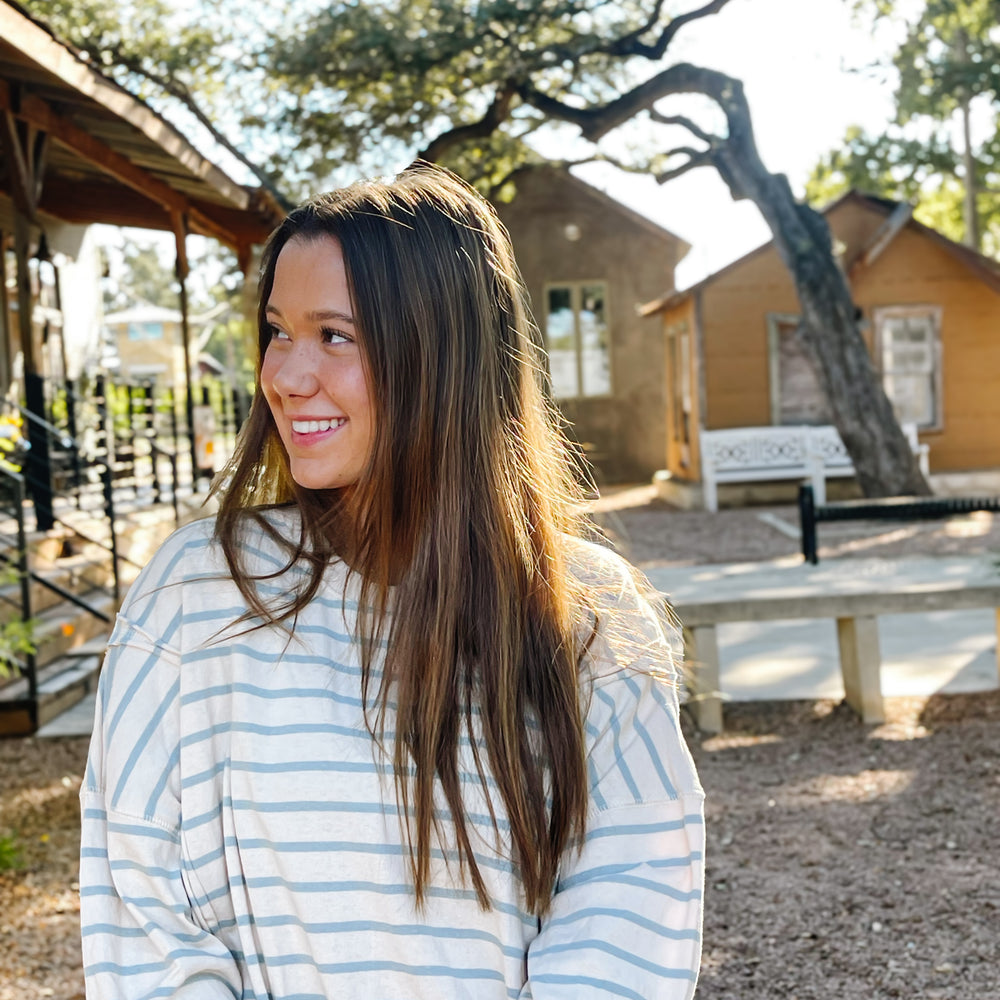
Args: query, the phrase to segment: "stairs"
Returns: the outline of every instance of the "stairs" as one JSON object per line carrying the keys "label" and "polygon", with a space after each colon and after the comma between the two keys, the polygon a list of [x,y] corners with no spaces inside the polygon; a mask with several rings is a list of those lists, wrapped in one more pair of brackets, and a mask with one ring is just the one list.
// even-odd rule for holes
{"label": "stairs", "polygon": [[[31,703],[28,679],[14,674],[0,678],[0,737],[30,735],[94,691],[118,603],[114,595],[110,553],[83,537],[95,537],[89,525],[80,525],[81,536],[65,526],[28,536],[29,568],[35,574],[87,606],[81,606],[35,578],[30,583],[38,699]],[[121,514],[117,520],[119,556],[120,598],[154,550],[175,527],[173,507],[169,504],[141,506]],[[20,618],[20,584],[0,586],[0,622]],[[182,519],[200,516],[205,512],[197,508],[198,497],[192,497],[183,505]]]}

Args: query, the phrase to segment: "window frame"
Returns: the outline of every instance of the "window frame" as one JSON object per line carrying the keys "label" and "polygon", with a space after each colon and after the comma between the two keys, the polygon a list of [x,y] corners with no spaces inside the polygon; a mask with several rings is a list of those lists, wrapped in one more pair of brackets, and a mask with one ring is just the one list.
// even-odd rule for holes
{"label": "window frame", "polygon": [[[875,307],[872,311],[872,321],[874,329],[873,347],[877,369],[885,389],[887,372],[885,366],[886,335],[885,331],[886,321],[894,319],[927,318],[931,319],[930,370],[929,376],[933,407],[932,420],[928,423],[917,423],[918,430],[922,432],[942,431],[944,427],[943,374],[943,356],[941,340],[941,333],[943,309],[940,305],[918,304],[908,305]],[[896,405],[890,395],[890,402]]]}
{"label": "window frame", "polygon": [[[551,353],[548,333],[550,296],[553,290],[569,289],[573,319],[573,345],[576,365],[575,394],[558,395],[554,383],[551,388],[554,401],[577,401],[612,398],[614,394],[615,377],[612,344],[612,326],[610,318],[610,282],[605,279],[584,279],[580,280],[546,282],[544,286],[544,312],[542,333],[548,360]],[[608,390],[601,392],[588,393],[580,391],[586,386],[583,377],[583,350],[581,340],[580,318],[583,289],[598,286],[603,290],[604,318],[606,330],[608,376]],[[548,361],[551,381],[551,360]]]}

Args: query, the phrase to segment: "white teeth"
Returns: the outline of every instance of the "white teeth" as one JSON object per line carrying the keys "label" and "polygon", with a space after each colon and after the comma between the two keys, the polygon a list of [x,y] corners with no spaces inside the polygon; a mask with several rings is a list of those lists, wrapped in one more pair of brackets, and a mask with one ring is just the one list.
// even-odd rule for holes
{"label": "white teeth", "polygon": [[345,422],[345,418],[338,418],[331,420],[314,420],[310,421],[298,420],[293,420],[291,425],[293,430],[298,433],[315,433],[328,430],[335,426],[339,426]]}

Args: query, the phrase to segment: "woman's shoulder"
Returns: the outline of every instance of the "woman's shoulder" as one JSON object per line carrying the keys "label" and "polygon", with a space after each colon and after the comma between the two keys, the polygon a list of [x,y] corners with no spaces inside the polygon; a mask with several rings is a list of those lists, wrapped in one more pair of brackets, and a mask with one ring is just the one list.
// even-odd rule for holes
{"label": "woman's shoulder", "polygon": [[[189,522],[173,531],[162,543],[144,567],[132,585],[126,605],[178,590],[176,585],[192,585],[232,579],[216,515],[210,515]],[[240,514],[232,533],[233,547],[250,573],[275,571],[288,564],[287,543],[296,537],[298,514],[292,508],[250,508]]]}
{"label": "woman's shoulder", "polygon": [[569,561],[570,571],[579,586],[580,597],[592,623],[592,632],[586,660],[590,665],[594,684],[604,684],[623,680],[638,673],[654,675],[672,682],[677,680],[681,646],[678,624],[664,595],[658,593],[640,571],[608,546],[584,539],[576,539],[571,543]]}

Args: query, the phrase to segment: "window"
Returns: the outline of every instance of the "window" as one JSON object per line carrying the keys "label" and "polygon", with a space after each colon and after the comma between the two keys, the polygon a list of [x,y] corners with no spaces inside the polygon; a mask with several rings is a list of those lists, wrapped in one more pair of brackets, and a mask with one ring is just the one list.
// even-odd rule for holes
{"label": "window", "polygon": [[939,427],[942,421],[939,353],[940,307],[901,307],[875,310],[876,348],[881,367],[884,387],[901,423],[915,423],[919,428]]}
{"label": "window", "polygon": [[546,298],[546,337],[554,397],[561,399],[608,395],[611,391],[606,285],[602,281],[549,286]]}
{"label": "window", "polygon": [[163,335],[163,324],[160,322],[130,322],[127,326],[127,331],[128,339],[132,341],[147,340],[155,340],[162,339]]}

